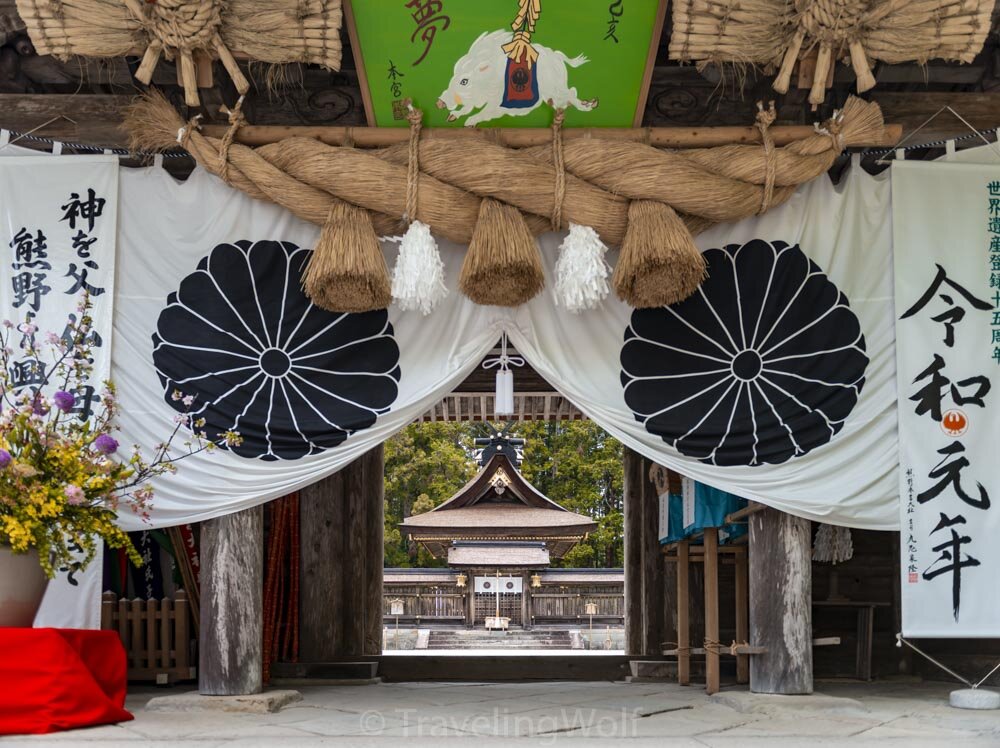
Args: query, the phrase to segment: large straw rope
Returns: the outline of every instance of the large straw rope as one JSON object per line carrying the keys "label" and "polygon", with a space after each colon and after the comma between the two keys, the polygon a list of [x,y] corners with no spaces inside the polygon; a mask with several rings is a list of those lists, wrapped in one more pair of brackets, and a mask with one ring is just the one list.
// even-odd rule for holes
{"label": "large straw rope", "polygon": [[[482,198],[492,198],[520,210],[533,234],[549,232],[559,192],[561,196],[561,222],[593,227],[605,243],[620,247],[629,223],[629,201],[640,200],[665,204],[678,213],[692,235],[715,223],[740,220],[785,202],[800,184],[825,172],[845,147],[882,138],[883,122],[879,105],[851,97],[842,111],[813,135],[783,148],[743,145],[687,151],[662,150],[640,143],[575,138],[560,144],[565,178],[559,181],[552,146],[515,150],[481,140],[424,139],[418,142],[419,172],[416,219],[428,224],[439,236],[468,245],[480,216]],[[202,166],[253,197],[278,203],[303,219],[323,226],[336,199],[370,210],[375,231],[382,235],[398,233],[407,210],[407,188],[415,183],[409,171],[413,143],[373,150],[329,146],[313,139],[294,137],[256,148],[208,137],[186,123],[161,94],[153,93],[139,100],[129,111],[125,122],[136,148],[165,149],[176,146],[183,128],[183,145]]]}

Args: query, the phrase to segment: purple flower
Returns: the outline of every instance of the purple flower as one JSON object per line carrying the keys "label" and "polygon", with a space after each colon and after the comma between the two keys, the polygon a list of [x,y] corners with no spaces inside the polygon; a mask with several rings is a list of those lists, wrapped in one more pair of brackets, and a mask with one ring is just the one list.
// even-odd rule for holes
{"label": "purple flower", "polygon": [[55,405],[62,411],[67,413],[71,411],[75,403],[75,397],[71,393],[64,391],[57,391],[52,398]]}
{"label": "purple flower", "polygon": [[85,495],[83,489],[76,485],[71,484],[66,486],[64,492],[70,505],[81,505],[85,500]]}
{"label": "purple flower", "polygon": [[10,464],[12,460],[12,456],[8,451],[4,449],[0,449],[0,469],[5,468]]}
{"label": "purple flower", "polygon": [[38,416],[44,416],[49,412],[49,408],[43,397],[37,396],[33,399],[31,407],[34,414]]}
{"label": "purple flower", "polygon": [[95,440],[93,444],[94,448],[99,452],[106,455],[110,455],[118,450],[119,444],[117,440],[107,434],[100,434]]}

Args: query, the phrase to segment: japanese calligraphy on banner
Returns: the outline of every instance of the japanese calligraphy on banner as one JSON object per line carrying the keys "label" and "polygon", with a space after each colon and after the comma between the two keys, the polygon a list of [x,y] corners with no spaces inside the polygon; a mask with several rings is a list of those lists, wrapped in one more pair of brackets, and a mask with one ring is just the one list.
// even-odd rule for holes
{"label": "japanese calligraphy on banner", "polygon": [[1000,165],[896,162],[892,171],[899,427],[903,634],[915,637],[991,637],[1000,635],[1000,600],[995,576],[1000,565],[1000,505],[1000,471],[997,460],[1000,437],[1000,254]]}
{"label": "japanese calligraphy on banner", "polygon": [[[0,249],[3,271],[0,275],[0,319],[8,319],[20,325],[21,332],[13,338],[15,354],[21,343],[35,342],[44,347],[46,334],[65,335],[69,315],[76,315],[83,290],[88,291],[92,302],[93,379],[76,396],[75,416],[87,420],[99,398],[102,381],[111,378],[111,337],[114,290],[119,168],[117,156],[61,156],[33,155],[0,158]],[[50,584],[35,626],[97,627],[99,622],[101,564],[99,560],[74,578],[74,587],[63,574]],[[17,388],[38,389],[41,373],[30,359],[19,360],[15,357],[9,377]]]}

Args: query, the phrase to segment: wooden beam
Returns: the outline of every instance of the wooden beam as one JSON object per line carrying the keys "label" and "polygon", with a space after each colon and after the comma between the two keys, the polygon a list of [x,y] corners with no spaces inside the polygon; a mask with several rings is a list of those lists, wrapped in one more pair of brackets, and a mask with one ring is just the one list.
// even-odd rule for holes
{"label": "wooden beam", "polygon": [[[641,142],[662,148],[703,148],[733,144],[760,144],[762,136],[755,126],[742,127],[726,126],[687,128],[572,128],[563,131],[563,140],[588,139]],[[330,145],[342,145],[347,141],[360,148],[384,147],[409,142],[409,132],[406,128],[380,127],[289,126],[277,125],[249,125],[239,129],[235,141],[252,146],[266,145],[290,137],[314,138]],[[551,144],[552,138],[551,128],[424,128],[421,132],[421,139],[441,139],[458,141],[473,138],[481,138],[513,148],[523,148]],[[776,145],[781,146],[815,135],[813,126],[788,125],[771,127],[769,131]],[[877,142],[854,144],[858,146],[890,146],[899,140],[902,127],[888,123],[885,128],[885,137]],[[228,128],[223,125],[207,125],[201,130],[210,137],[223,138]]]}
{"label": "wooden beam", "polygon": [[719,612],[718,545],[719,541],[718,528],[705,528],[704,536],[705,556],[705,639],[707,651],[706,656],[706,692],[710,695],[717,693],[720,687],[720,666],[718,650],[713,646],[719,636]]}
{"label": "wooden beam", "polygon": [[643,600],[643,513],[642,508],[643,472],[643,459],[641,455],[626,446],[623,452],[624,556],[624,591],[625,655],[638,656],[644,653]]}
{"label": "wooden beam", "polygon": [[749,517],[749,590],[750,612],[749,616],[750,644],[767,648],[768,654],[753,658],[750,665],[750,690],[755,693],[782,694],[808,694],[813,692],[811,551],[810,521],[768,508]]}
{"label": "wooden beam", "polygon": [[202,613],[200,631],[199,692],[204,695],[247,695],[261,692],[263,673],[263,600],[263,506],[258,506],[203,522],[201,529],[201,557]]}
{"label": "wooden beam", "polygon": [[0,97],[0,127],[24,133],[46,124],[34,134],[61,140],[116,147],[125,146],[127,138],[119,127],[123,109],[132,99],[127,96],[95,95],[84,94],[72,95],[42,95],[4,94]]}
{"label": "wooden beam", "polygon": [[[987,93],[965,92],[888,92],[875,89],[870,97],[881,106],[885,119],[901,124],[904,138],[914,131],[941,108],[950,106],[976,129],[987,129],[1000,127],[1000,92]],[[944,111],[931,122],[925,125],[906,145],[913,145],[970,134],[969,128],[949,112]],[[984,145],[980,139],[968,141],[967,146]]]}

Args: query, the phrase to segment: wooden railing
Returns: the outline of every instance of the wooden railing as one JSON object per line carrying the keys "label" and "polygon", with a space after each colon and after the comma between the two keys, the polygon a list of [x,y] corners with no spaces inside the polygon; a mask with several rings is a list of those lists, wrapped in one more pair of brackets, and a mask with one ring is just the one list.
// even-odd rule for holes
{"label": "wooden railing", "polygon": [[383,602],[383,615],[385,621],[393,621],[397,618],[391,614],[391,602],[398,599],[403,601],[404,614],[399,616],[399,621],[463,621],[466,615],[465,605],[466,595],[461,592],[447,592],[440,588],[412,585],[402,586],[384,586]]}
{"label": "wooden railing", "polygon": [[126,651],[128,660],[128,680],[133,681],[147,681],[162,685],[196,678],[196,670],[190,663],[191,634],[190,623],[190,610],[187,595],[183,590],[178,590],[173,599],[117,599],[114,593],[106,591],[102,597],[101,626],[102,630],[117,630]]}
{"label": "wooden railing", "polygon": [[622,592],[603,588],[553,590],[544,588],[531,595],[531,615],[533,624],[564,622],[568,623],[589,621],[591,617],[587,612],[587,603],[596,604],[596,611],[593,615],[594,622],[609,623],[621,623],[624,619],[624,597]]}

